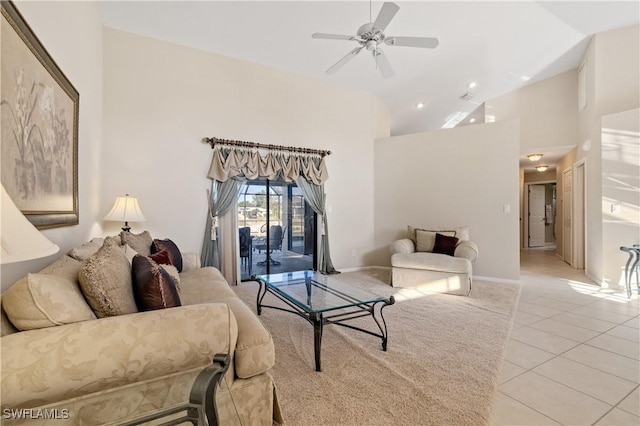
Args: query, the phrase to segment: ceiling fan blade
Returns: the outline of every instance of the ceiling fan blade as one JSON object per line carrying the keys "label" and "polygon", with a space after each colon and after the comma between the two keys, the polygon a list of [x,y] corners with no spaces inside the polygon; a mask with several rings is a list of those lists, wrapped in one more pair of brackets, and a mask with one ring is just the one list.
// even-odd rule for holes
{"label": "ceiling fan blade", "polygon": [[418,48],[434,48],[438,46],[439,42],[438,38],[424,37],[394,37],[390,36],[385,39],[384,43],[391,46],[420,47]]}
{"label": "ceiling fan blade", "polygon": [[373,25],[374,28],[384,33],[384,31],[397,12],[398,12],[399,8],[395,3],[389,2],[385,2],[382,7]]}
{"label": "ceiling fan blade", "polygon": [[326,71],[327,74],[333,74],[348,62],[360,52],[363,48],[362,46],[355,48],[342,58],[335,64]]}
{"label": "ceiling fan blade", "polygon": [[356,40],[355,36],[343,35],[336,34],[318,33],[317,32],[312,34],[312,38],[319,39],[325,39],[344,40]]}
{"label": "ceiling fan blade", "polygon": [[393,76],[394,72],[392,68],[388,59],[382,50],[378,48],[372,52],[374,60],[376,61],[376,65],[379,70],[381,74],[384,78],[389,78]]}

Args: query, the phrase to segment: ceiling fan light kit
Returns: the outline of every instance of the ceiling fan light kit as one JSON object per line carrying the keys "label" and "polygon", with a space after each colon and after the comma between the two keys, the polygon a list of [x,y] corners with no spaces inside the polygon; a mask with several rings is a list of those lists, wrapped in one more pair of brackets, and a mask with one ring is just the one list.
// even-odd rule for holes
{"label": "ceiling fan light kit", "polygon": [[399,9],[399,6],[391,2],[385,2],[374,22],[370,22],[360,26],[355,36],[321,33],[313,33],[311,38],[322,39],[355,41],[361,45],[351,51],[325,72],[328,74],[333,74],[359,53],[363,48],[371,52],[379,71],[384,78],[388,78],[393,77],[394,73],[389,61],[379,45],[427,48],[434,48],[438,46],[439,42],[437,38],[423,37],[388,37],[383,33]]}

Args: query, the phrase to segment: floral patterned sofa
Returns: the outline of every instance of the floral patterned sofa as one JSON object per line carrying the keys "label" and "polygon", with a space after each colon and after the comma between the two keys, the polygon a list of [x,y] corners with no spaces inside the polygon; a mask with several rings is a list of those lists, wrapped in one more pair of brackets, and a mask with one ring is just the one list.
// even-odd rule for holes
{"label": "floral patterned sofa", "polygon": [[[181,254],[182,272],[173,271],[172,282],[179,285],[179,306],[141,312],[119,313],[108,316],[96,311],[84,286],[84,275],[93,264],[93,272],[112,277],[119,273],[108,271],[115,264],[131,273],[131,247],[115,237],[116,243],[95,239],[71,251],[38,273],[28,274],[2,294],[1,380],[3,424],[61,424],[60,418],[72,424],[116,424],[186,403],[193,383],[199,372],[211,362],[215,353],[229,353],[232,362],[215,396],[221,424],[269,424],[282,422],[274,384],[268,371],[275,363],[274,345],[270,334],[255,315],[235,294],[217,269],[199,266],[197,255]],[[154,268],[161,280],[172,269]],[[111,256],[109,262],[95,262],[106,253]]]}

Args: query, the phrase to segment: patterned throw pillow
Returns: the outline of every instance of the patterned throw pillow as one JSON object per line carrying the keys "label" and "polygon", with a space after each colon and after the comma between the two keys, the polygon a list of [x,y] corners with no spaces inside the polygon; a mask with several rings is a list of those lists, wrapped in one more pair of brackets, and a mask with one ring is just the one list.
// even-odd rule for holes
{"label": "patterned throw pillow", "polygon": [[453,256],[459,239],[455,237],[447,236],[436,232],[435,245],[434,243],[433,253],[439,253],[448,255]]}
{"label": "patterned throw pillow", "polygon": [[178,272],[182,272],[183,266],[183,261],[181,253],[177,246],[174,242],[169,239],[159,240],[161,239],[154,239],[151,248],[151,253],[154,254],[161,251],[165,250],[168,252],[170,263],[177,268]]}
{"label": "patterned throw pillow", "polygon": [[153,238],[148,231],[144,231],[139,234],[133,234],[129,232],[123,231],[120,234],[121,240],[123,245],[128,245],[132,248],[139,254],[146,256],[151,255],[151,246],[153,242]]}
{"label": "patterned throw pillow", "polygon": [[113,241],[106,241],[99,251],[83,263],[78,276],[82,292],[98,318],[134,313],[138,311],[132,289],[131,267],[123,251]]}
{"label": "patterned throw pillow", "polygon": [[181,302],[178,293],[174,280],[167,271],[147,256],[136,255],[133,260],[132,264],[133,278],[133,288],[136,302],[140,311],[146,311],[181,306]]}
{"label": "patterned throw pillow", "polygon": [[22,331],[49,327],[96,319],[95,315],[85,300],[75,279],[52,274],[30,273],[13,285],[4,293],[2,301],[4,310],[12,324],[18,329]]}

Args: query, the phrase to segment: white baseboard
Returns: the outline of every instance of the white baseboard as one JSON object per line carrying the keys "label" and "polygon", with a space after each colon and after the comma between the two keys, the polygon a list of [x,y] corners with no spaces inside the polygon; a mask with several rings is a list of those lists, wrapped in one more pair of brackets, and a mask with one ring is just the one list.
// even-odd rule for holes
{"label": "white baseboard", "polygon": [[486,281],[490,281],[499,283],[514,284],[520,284],[521,280],[520,279],[514,280],[516,279],[508,279],[492,277],[478,276],[473,275],[473,280]]}
{"label": "white baseboard", "polygon": [[591,280],[595,284],[601,287],[603,287],[603,282],[590,272],[585,270],[585,276]]}

